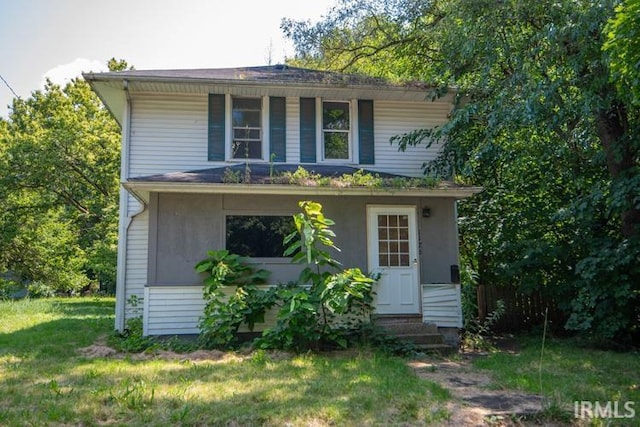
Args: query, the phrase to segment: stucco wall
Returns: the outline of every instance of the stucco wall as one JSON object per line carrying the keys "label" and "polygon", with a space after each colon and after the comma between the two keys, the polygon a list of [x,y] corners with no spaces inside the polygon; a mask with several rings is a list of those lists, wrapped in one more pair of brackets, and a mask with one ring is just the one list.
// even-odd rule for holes
{"label": "stucco wall", "polygon": [[[148,285],[190,285],[201,284],[202,280],[195,272],[194,265],[206,256],[206,251],[212,249],[222,249],[224,245],[224,214],[260,214],[291,215],[299,211],[297,204],[299,197],[275,196],[178,194],[152,194],[149,207],[149,256]],[[325,215],[335,221],[336,244],[342,251],[334,256],[346,267],[357,267],[367,271],[366,204],[415,205],[418,210],[421,283],[447,283],[451,281],[450,266],[458,263],[454,200],[441,198],[358,197],[330,196],[313,198],[323,205]],[[271,281],[275,283],[294,279],[298,276],[301,266],[292,265],[285,260],[272,260],[262,265],[272,272]],[[432,213],[430,217],[422,219],[421,214],[423,207],[428,207]]]}

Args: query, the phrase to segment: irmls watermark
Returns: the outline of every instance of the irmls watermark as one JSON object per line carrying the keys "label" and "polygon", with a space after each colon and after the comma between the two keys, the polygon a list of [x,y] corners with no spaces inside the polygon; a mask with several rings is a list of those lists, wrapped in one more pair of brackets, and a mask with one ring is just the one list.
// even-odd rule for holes
{"label": "irmls watermark", "polygon": [[622,402],[618,401],[608,401],[604,402],[596,401],[574,401],[574,418],[598,418],[621,419],[626,419],[635,418],[636,414],[635,406],[635,402],[631,401]]}

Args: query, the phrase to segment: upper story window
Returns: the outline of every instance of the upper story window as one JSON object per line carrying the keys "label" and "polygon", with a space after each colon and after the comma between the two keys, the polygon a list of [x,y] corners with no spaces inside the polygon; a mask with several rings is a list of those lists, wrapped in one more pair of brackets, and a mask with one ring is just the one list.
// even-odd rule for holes
{"label": "upper story window", "polygon": [[324,160],[349,160],[351,157],[351,142],[352,138],[351,133],[351,127],[350,102],[323,101],[322,106],[322,156]]}
{"label": "upper story window", "polygon": [[262,159],[262,100],[259,98],[240,98],[232,97],[232,132],[231,157],[234,159]]}
{"label": "upper story window", "polygon": [[[375,165],[374,100],[324,100],[319,97],[300,97],[299,102],[299,115],[295,113],[295,104],[284,97],[265,96],[261,98],[236,96],[229,94],[208,94],[208,109],[207,156],[209,161],[242,161],[246,159],[262,161],[313,163],[321,162]],[[287,156],[287,150],[292,151],[293,156]],[[299,138],[296,142],[296,130]]]}

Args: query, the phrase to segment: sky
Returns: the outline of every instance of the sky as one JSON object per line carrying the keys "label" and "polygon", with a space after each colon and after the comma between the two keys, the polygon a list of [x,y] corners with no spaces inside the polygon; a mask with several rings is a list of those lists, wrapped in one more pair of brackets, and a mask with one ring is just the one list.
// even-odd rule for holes
{"label": "sky", "polygon": [[33,0],[0,0],[0,75],[6,82],[0,81],[0,117],[8,117],[8,107],[14,97],[11,88],[20,98],[28,98],[33,91],[43,88],[46,77],[61,85],[85,71],[106,71],[106,63],[110,58],[123,59],[139,70],[150,69],[211,68],[267,65],[270,55],[273,65],[293,55],[293,45],[283,37],[280,24],[282,18],[317,21],[336,4],[336,0]]}

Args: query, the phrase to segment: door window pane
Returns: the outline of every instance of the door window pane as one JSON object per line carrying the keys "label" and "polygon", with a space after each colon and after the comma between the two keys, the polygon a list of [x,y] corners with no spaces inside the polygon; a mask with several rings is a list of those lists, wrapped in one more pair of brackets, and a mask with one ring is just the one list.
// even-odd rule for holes
{"label": "door window pane", "polygon": [[397,266],[408,267],[410,264],[409,223],[407,215],[378,215],[378,237],[379,259],[379,266],[384,267],[393,267]]}

